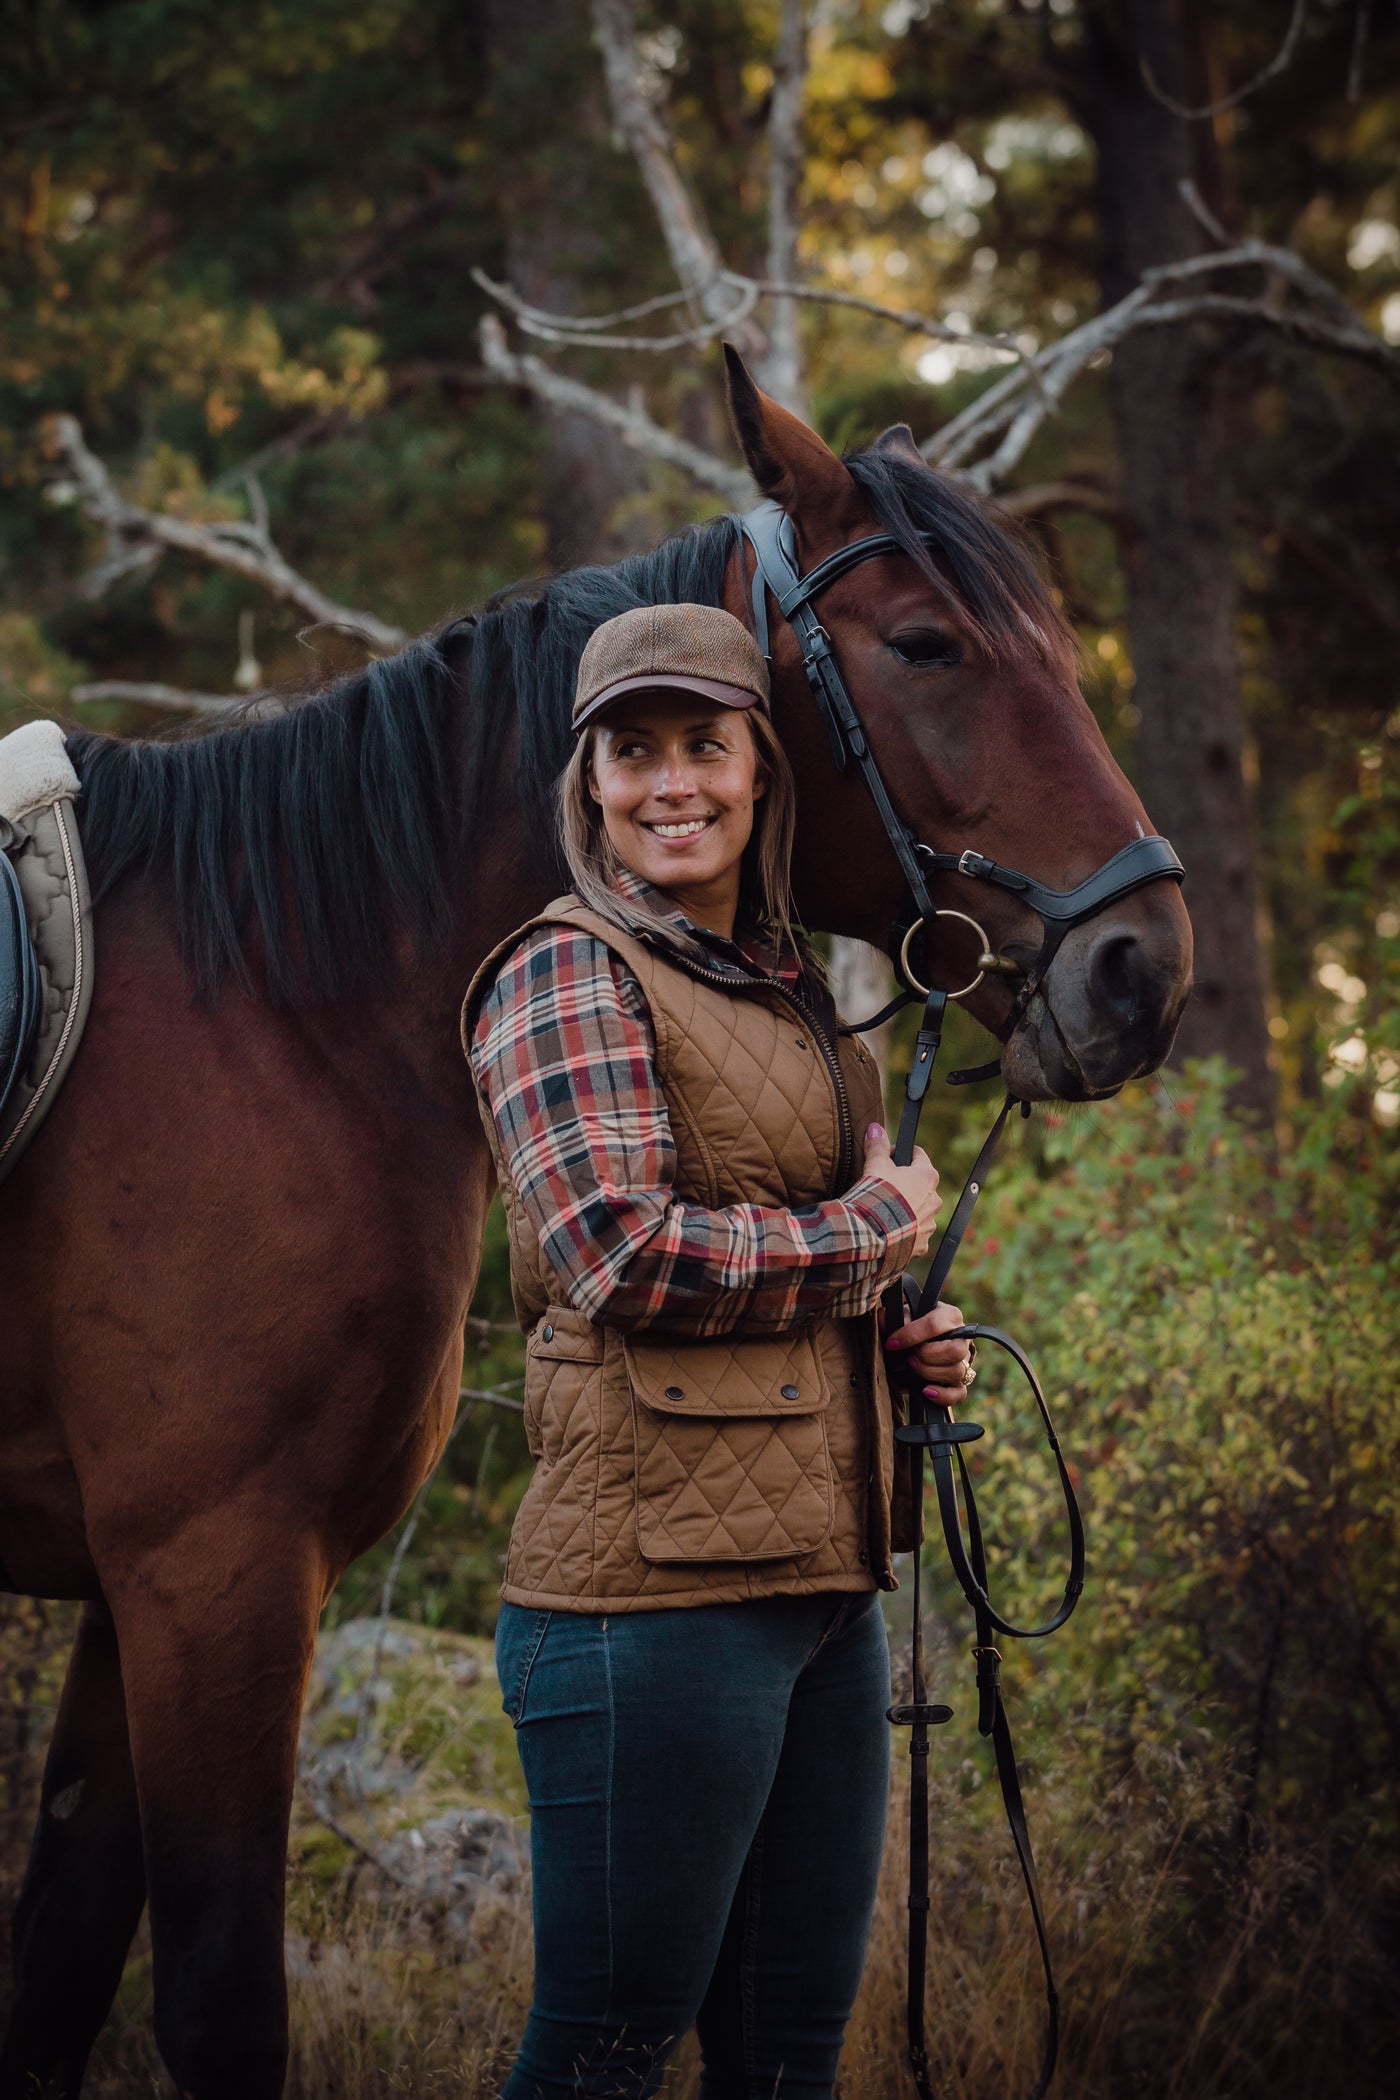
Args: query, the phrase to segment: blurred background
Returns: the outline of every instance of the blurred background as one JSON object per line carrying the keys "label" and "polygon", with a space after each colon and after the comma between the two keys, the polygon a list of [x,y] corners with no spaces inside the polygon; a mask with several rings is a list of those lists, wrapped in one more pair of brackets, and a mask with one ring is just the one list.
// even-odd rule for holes
{"label": "blurred background", "polygon": [[[1378,2092],[1395,2064],[1400,1605],[1396,1128],[1400,1102],[1400,13],[1363,0],[248,0],[10,0],[0,106],[0,732],[41,714],[135,735],[186,735],[228,702],[310,687],[532,574],[618,555],[751,496],[723,415],[718,336],[840,450],[897,421],[1033,539],[1082,641],[1084,689],[1112,748],[1188,865],[1199,983],[1172,1069],[1106,1108],[1036,1117],[984,1206],[957,1275],[963,1309],[1019,1333],[1039,1360],[1089,1510],[1091,1594],[1061,1639],[1007,1664],[1065,1997],[1064,2093],[1176,2100]],[[459,1427],[436,1477],[400,1531],[350,1572],[329,1609],[304,1742],[290,1909],[297,2096],[494,2093],[529,1991],[521,1786],[489,1666],[501,1551],[529,1464],[519,1419],[520,1355],[496,1220],[469,1333]],[[938,1570],[928,1631],[957,1721],[938,1738],[932,2035],[946,2093],[989,2100],[1028,2084],[1038,2055],[1039,1973],[973,1712],[961,1606]],[[72,1609],[8,1599],[0,1613],[0,1907],[18,1886]],[[999,1572],[1026,1607],[1058,1589],[1053,1490],[1015,1395],[987,1375],[1000,1435],[983,1464]],[[902,2094],[901,1767],[895,1772],[890,1870],[841,2090]],[[159,2086],[139,1945],[88,2087],[121,2099]],[[985,1111],[951,1095],[927,1122],[945,1177],[970,1161]],[[878,1002],[879,959],[839,947],[832,964],[854,1007]],[[694,2091],[684,2052],[667,2091]]]}

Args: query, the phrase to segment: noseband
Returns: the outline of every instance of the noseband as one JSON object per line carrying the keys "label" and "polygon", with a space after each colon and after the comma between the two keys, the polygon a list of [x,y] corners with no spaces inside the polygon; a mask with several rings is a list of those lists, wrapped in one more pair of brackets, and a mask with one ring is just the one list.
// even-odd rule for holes
{"label": "noseband", "polygon": [[[895,810],[814,602],[828,586],[866,560],[909,551],[891,533],[875,533],[837,550],[801,576],[792,520],[776,503],[765,503],[737,521],[757,560],[752,588],[753,625],[765,657],[771,657],[768,594],[800,642],[805,672],[824,722],[837,771],[860,770],[906,881],[907,905],[888,942],[903,989],[882,1012],[843,1031],[856,1033],[880,1024],[918,996],[925,1002],[892,1156],[899,1165],[911,1161],[948,1002],[969,996],[988,970],[1007,968],[972,915],[934,906],[927,877],[952,873],[1008,891],[1040,918],[1041,948],[1015,993],[1005,1032],[1013,1034],[1069,931],[1135,890],[1163,878],[1181,881],[1185,872],[1171,845],[1159,835],[1139,836],[1069,891],[1057,890],[974,851],[938,850],[914,838]],[[1058,2001],[994,1637],[1042,1638],[1065,1624],[1083,1589],[1084,1534],[1072,1483],[1037,1376],[1020,1346],[997,1329],[967,1324],[944,1337],[983,1339],[1009,1354],[1030,1386],[1056,1467],[1070,1535],[1070,1568],[1058,1608],[1039,1626],[1018,1626],[990,1601],[984,1540],[963,1447],[984,1435],[981,1427],[925,1405],[919,1376],[903,1375],[909,1419],[895,1428],[896,1441],[911,1448],[915,1509],[922,1521],[924,1457],[929,1456],[946,1545],[956,1578],[974,1614],[979,1734],[992,1740],[1001,1791],[1036,1930],[1046,1985],[1047,2027],[1041,2066],[1028,2100],[1041,2100],[1052,2079],[1058,2051]],[[912,1587],[911,1700],[888,1710],[890,1722],[911,1727],[908,2031],[908,2058],[920,2100],[934,2100],[924,2032],[924,1983],[929,1908],[928,1728],[951,1719],[951,1708],[928,1702],[925,1682],[920,1594],[921,1552],[915,1549]],[[1008,1093],[939,1241],[923,1289],[908,1275],[886,1295],[886,1313],[895,1327],[932,1310],[941,1296],[1014,1105],[1027,1117],[1031,1106]],[[914,974],[910,951],[916,935],[944,918],[963,920],[981,937],[976,977],[955,992],[923,985]],[[953,1085],[999,1075],[1000,1059],[948,1076]]]}

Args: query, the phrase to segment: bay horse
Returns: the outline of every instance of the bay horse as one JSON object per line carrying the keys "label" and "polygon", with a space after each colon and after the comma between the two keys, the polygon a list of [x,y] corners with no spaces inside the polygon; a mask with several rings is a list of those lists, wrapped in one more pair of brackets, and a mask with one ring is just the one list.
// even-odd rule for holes
{"label": "bay horse", "polygon": [[[347,1565],[392,1527],[439,1456],[452,1421],[492,1174],[458,1037],[459,1003],[479,958],[562,887],[549,790],[565,756],[574,672],[585,638],[602,620],[638,604],[689,599],[748,613],[746,554],[734,519],[720,517],[635,558],[558,575],[268,718],[223,722],[184,740],[143,742],[72,732],[84,843],[97,888],[96,987],[82,1055],[0,1204],[0,1583],[18,1593],[83,1601],[47,1761],[37,1833],[15,1920],[15,1994],[0,2064],[0,2100],[76,2095],[144,1904],[150,1905],[157,2046],[178,2090],[196,2100],[278,2100],[288,2055],[283,1943],[285,1858],[300,1710],[320,1611]],[[822,616],[902,818],[920,838],[970,847],[1068,888],[1150,826],[1079,693],[1071,635],[1027,555],[966,494],[932,474],[901,425],[843,461],[730,359],[730,408],[752,476],[794,518],[803,567],[876,527],[906,550],[868,562],[825,593]],[[1026,1099],[1102,1097],[1163,1061],[1189,984],[1190,930],[1175,882],[1160,881],[1071,933],[1002,1055],[1007,1082]],[[902,897],[900,871],[861,785],[834,771],[790,629],[774,626],[774,716],[798,780],[795,894],[806,925],[882,943]],[[1007,892],[970,899],[952,874],[939,900],[973,910],[1008,957],[1029,965],[1041,928]],[[1006,1035],[1012,987],[989,977],[971,1004],[980,1021]]]}

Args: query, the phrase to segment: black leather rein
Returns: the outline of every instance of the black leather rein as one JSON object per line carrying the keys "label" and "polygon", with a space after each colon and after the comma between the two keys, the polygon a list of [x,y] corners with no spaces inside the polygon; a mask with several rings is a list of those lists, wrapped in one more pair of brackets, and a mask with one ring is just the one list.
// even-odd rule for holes
{"label": "black leather rein", "polygon": [[[867,559],[908,552],[893,535],[877,532],[838,550],[801,575],[792,520],[769,502],[737,520],[756,557],[751,610],[760,647],[771,657],[767,596],[793,628],[839,772],[858,767],[906,880],[909,907],[889,940],[903,988],[888,1008],[845,1032],[876,1026],[918,996],[925,1001],[893,1151],[896,1164],[910,1162],[949,1000],[965,997],[999,961],[984,941],[976,979],[956,993],[923,985],[912,975],[912,935],[943,917],[961,918],[983,931],[967,914],[937,910],[926,887],[929,874],[955,874],[1010,891],[1042,920],[1042,943],[1013,1000],[1006,1033],[1016,1028],[1069,930],[1148,882],[1183,878],[1182,865],[1166,840],[1153,834],[1132,841],[1071,890],[1059,891],[974,851],[938,851],[916,840],[896,813],[813,600],[829,585]],[[1009,1355],[1031,1388],[1055,1464],[1069,1528],[1070,1564],[1060,1604],[1044,1623],[1021,1627],[998,1611],[990,1596],[984,1538],[963,1448],[985,1432],[923,1402],[921,1378],[903,1373],[909,1419],[894,1430],[898,1441],[911,1449],[915,1504],[922,1528],[924,1461],[927,1454],[951,1568],[974,1614],[979,1733],[992,1741],[1004,1806],[1030,1905],[1045,1978],[1048,2022],[1041,2065],[1027,2100],[1042,2100],[1053,2076],[1058,2050],[1058,1999],[994,1637],[1041,1639],[1063,1626],[1078,1602],[1084,1580],[1084,1534],[1073,1485],[1038,1379],[1026,1354],[1001,1330],[969,1324],[948,1333],[990,1343]],[[908,2058],[920,2100],[935,2100],[927,2057],[924,2008],[929,1894],[928,1729],[952,1718],[950,1707],[929,1702],[925,1683],[921,1598],[922,1552],[915,1550],[913,1575],[910,1701],[888,1709],[890,1722],[910,1727]],[[889,1325],[894,1328],[931,1310],[939,1301],[1014,1105],[1027,1117],[1031,1107],[1008,1092],[939,1241],[922,1290],[908,1274],[885,1297]],[[1000,1060],[948,1076],[954,1084],[1000,1075]]]}

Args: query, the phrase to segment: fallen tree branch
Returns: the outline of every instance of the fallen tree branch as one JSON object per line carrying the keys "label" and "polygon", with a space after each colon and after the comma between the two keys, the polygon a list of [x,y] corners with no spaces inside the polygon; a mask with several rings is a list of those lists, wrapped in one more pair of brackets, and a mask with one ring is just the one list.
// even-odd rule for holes
{"label": "fallen tree branch", "polygon": [[131,567],[158,557],[166,549],[182,552],[253,581],[275,598],[295,605],[318,623],[361,635],[374,648],[388,652],[402,647],[410,638],[406,632],[366,612],[339,605],[289,566],[262,525],[255,523],[200,523],[132,505],[118,493],[104,464],[88,448],[76,417],[58,412],[45,419],[44,430],[51,452],[68,467],[83,513],[106,530],[107,554],[84,583],[85,596],[98,596]]}
{"label": "fallen tree branch", "polygon": [[642,410],[621,404],[608,395],[558,373],[535,357],[510,351],[500,320],[488,313],[479,324],[483,364],[500,380],[524,387],[541,400],[570,411],[582,413],[616,431],[630,448],[681,470],[702,485],[718,492],[732,507],[746,508],[753,502],[754,490],[746,474],[652,421]]}

